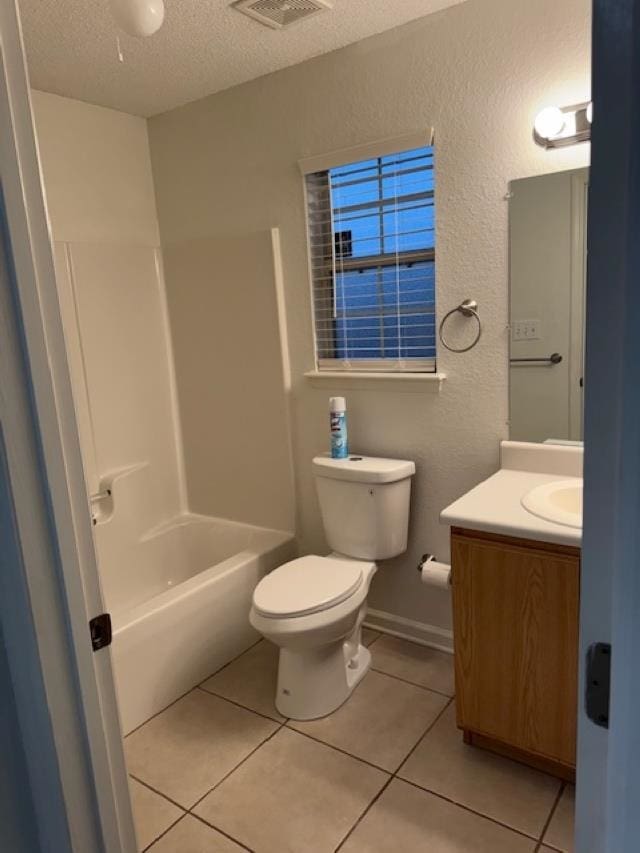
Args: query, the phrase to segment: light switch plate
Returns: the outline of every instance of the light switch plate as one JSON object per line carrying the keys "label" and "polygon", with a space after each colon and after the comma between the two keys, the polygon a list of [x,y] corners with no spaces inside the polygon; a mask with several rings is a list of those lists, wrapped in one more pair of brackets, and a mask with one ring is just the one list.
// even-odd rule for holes
{"label": "light switch plate", "polygon": [[512,341],[536,340],[540,339],[540,320],[536,319],[527,319],[525,320],[515,320],[512,325]]}

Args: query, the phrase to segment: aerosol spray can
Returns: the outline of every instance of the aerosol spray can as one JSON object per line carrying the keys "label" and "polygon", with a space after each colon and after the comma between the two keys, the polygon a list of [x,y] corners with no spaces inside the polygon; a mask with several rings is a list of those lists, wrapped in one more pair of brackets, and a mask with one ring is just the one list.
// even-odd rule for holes
{"label": "aerosol spray can", "polygon": [[348,441],[346,411],[346,401],[344,397],[331,397],[329,402],[330,422],[330,433],[331,457],[340,459],[348,457]]}

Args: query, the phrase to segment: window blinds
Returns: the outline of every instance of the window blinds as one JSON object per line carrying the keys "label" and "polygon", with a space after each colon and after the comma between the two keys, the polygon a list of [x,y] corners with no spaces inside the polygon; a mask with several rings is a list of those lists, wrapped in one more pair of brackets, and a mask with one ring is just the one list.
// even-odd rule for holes
{"label": "window blinds", "polygon": [[435,284],[434,151],[432,145],[306,174],[308,229],[317,361],[318,369],[435,371]]}

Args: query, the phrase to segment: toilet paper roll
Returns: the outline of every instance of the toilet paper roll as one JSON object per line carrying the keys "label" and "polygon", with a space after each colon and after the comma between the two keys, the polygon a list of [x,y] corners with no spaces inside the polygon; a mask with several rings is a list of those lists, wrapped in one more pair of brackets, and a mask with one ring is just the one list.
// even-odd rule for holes
{"label": "toilet paper roll", "polygon": [[422,582],[430,586],[445,589],[449,589],[451,566],[431,559],[423,564],[421,571]]}

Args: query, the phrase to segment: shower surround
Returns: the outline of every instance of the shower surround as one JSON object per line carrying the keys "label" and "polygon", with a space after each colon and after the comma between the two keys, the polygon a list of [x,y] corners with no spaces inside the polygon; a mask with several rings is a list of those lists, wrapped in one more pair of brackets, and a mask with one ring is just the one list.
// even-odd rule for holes
{"label": "shower surround", "polygon": [[[241,285],[230,277],[262,273],[266,286],[261,318],[270,317],[279,341],[271,233],[250,236],[242,254],[260,266],[232,265],[236,247],[222,239],[206,249],[206,274],[184,276],[185,300],[201,300],[204,323],[192,334],[192,350],[197,353],[199,335],[220,341],[219,367],[210,364],[204,372],[174,361],[172,330],[183,331],[180,299],[167,300],[146,125],[143,119],[49,94],[33,92],[33,107],[54,249],[58,290],[105,609],[111,613],[114,630],[112,656],[123,730],[129,732],[249,646],[258,636],[247,621],[254,586],[265,573],[295,555],[290,460],[286,460],[279,478],[249,463],[267,454],[257,413],[270,404],[259,393],[270,393],[274,406],[281,406],[284,395],[282,364],[277,342],[270,375],[279,381],[273,389],[257,387],[251,348],[273,339],[274,329],[266,322],[247,339],[247,351],[230,359],[227,349],[243,337],[242,313],[223,312],[228,287]],[[212,406],[221,419],[233,388],[242,396],[246,411],[236,431],[236,445],[217,440],[205,426],[212,421]],[[208,453],[207,469],[188,467],[194,441]],[[196,247],[179,249],[198,257]],[[166,248],[171,261],[176,247]],[[199,410],[207,415],[198,426]]]}

